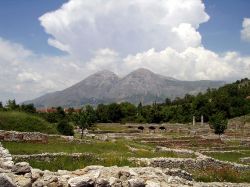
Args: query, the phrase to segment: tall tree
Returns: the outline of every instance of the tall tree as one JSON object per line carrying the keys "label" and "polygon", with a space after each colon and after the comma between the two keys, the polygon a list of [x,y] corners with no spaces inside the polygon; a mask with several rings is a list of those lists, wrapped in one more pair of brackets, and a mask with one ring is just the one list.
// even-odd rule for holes
{"label": "tall tree", "polygon": [[224,114],[221,112],[214,114],[209,118],[209,121],[210,129],[211,127],[214,131],[214,133],[219,135],[219,138],[221,134],[225,134],[224,133],[227,128],[228,121]]}

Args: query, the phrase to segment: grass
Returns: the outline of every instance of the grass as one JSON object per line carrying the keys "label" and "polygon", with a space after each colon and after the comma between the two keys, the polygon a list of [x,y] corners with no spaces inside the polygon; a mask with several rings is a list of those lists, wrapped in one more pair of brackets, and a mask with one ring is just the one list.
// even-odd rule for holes
{"label": "grass", "polygon": [[[2,142],[3,146],[7,148],[10,152],[10,153],[15,155],[22,154],[35,154],[48,152],[53,153],[59,152],[72,153],[88,153],[93,156],[88,157],[84,157],[77,160],[72,160],[72,158],[67,156],[59,156],[52,162],[41,161],[33,159],[29,160],[29,162],[33,167],[43,169],[48,169],[54,171],[61,169],[73,170],[77,169],[82,168],[89,165],[96,165],[111,166],[115,165],[120,166],[134,166],[136,165],[128,160],[132,157],[139,158],[169,157],[179,158],[177,157],[184,157],[182,156],[170,151],[168,152],[154,152],[154,146],[140,143],[123,139],[119,140],[115,142],[102,142],[93,140],[89,143],[66,142],[58,139],[50,139],[48,144],[33,143],[17,142]],[[133,147],[134,150],[132,150],[128,147]],[[25,160],[18,160],[21,161],[27,161]]]}
{"label": "grass", "polygon": [[0,128],[1,130],[5,130],[12,131],[10,130],[25,132],[38,132],[50,134],[57,134],[56,126],[53,124],[48,123],[48,122],[41,118],[37,116],[30,114],[29,114],[22,112],[16,112],[10,111],[12,112],[0,112]]}
{"label": "grass", "polygon": [[[2,142],[3,146],[7,148],[10,152],[10,153],[15,155],[20,154],[33,154],[46,153],[44,152],[51,153],[56,153],[60,152],[71,153],[91,153],[96,154],[102,156],[111,156],[136,157],[152,158],[155,157],[182,157],[176,153],[170,152],[153,152],[154,147],[153,145],[149,145],[136,143],[132,141],[122,139],[115,142],[104,142],[92,140],[92,142],[88,143],[66,142],[57,139],[55,140],[50,140],[48,144],[35,143],[21,142]],[[128,146],[135,148],[135,151],[131,151]]]}
{"label": "grass", "polygon": [[[126,158],[122,157],[118,158],[119,157],[112,157],[112,156],[101,159],[93,155],[89,155],[88,157],[87,155],[82,157],[77,158],[73,158],[68,156],[58,156],[54,159],[50,161],[40,161],[36,159],[30,159],[29,161],[30,165],[34,168],[38,168],[44,170],[56,171],[60,170],[64,170],[73,171],[77,169],[81,169],[87,166],[92,165],[100,165],[108,167],[111,166],[115,165],[120,166],[136,166]],[[17,161],[21,161],[23,160],[19,160]]]}
{"label": "grass", "polygon": [[205,170],[198,170],[192,173],[195,180],[195,181],[204,182],[224,182],[241,183],[250,183],[250,171],[240,172],[238,172],[229,168],[208,168]]}
{"label": "grass", "polygon": [[250,150],[245,150],[243,151],[244,150],[237,152],[218,152],[206,153],[206,155],[210,156],[216,159],[224,161],[235,162],[240,163],[240,158],[246,157],[250,157]]}
{"label": "grass", "polygon": [[131,131],[136,132],[136,131],[140,132],[137,128],[137,126],[131,127],[133,128],[128,128],[128,126],[116,123],[108,123],[106,124],[96,124],[93,128],[92,126],[92,130],[93,130],[97,131],[96,130],[104,132],[115,133],[130,133]]}

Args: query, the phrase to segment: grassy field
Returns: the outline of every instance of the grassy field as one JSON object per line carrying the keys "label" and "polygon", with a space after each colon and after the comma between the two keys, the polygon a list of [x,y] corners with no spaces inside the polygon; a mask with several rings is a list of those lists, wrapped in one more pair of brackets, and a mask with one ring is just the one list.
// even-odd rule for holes
{"label": "grassy field", "polygon": [[12,130],[24,132],[38,132],[50,134],[57,134],[56,126],[47,122],[43,119],[34,115],[21,112],[0,112],[0,130]]}
{"label": "grassy field", "polygon": [[[30,159],[29,161],[30,165],[34,168],[38,168],[44,170],[56,171],[60,170],[64,170],[73,171],[77,169],[81,169],[87,167],[85,166],[93,165],[112,166],[116,165],[119,166],[136,166],[135,164],[131,162],[125,157],[120,157],[120,158],[116,156],[114,158],[113,156],[105,157],[101,159],[95,155],[88,155],[90,156],[85,156],[78,158],[74,158],[67,156],[58,156],[54,159],[50,161],[40,161],[36,159]],[[17,160],[18,162],[21,161],[26,161],[24,160]]]}
{"label": "grassy field", "polygon": [[96,130],[101,131],[107,131],[115,133],[124,132],[130,131],[128,130],[130,129],[126,126],[121,124],[110,123],[106,123],[108,124],[96,124],[92,129],[96,131]]}
{"label": "grassy field", "polygon": [[60,169],[74,170],[77,169],[82,168],[88,165],[98,165],[111,166],[115,165],[122,166],[135,166],[127,160],[132,157],[141,158],[166,157],[183,157],[183,155],[179,155],[173,152],[155,152],[154,149],[155,147],[152,145],[143,144],[127,140],[122,139],[115,142],[102,142],[93,140],[89,143],[65,142],[57,140],[50,140],[48,144],[30,143],[3,142],[3,146],[9,150],[11,154],[15,155],[20,154],[35,154],[48,152],[53,153],[63,152],[68,153],[88,153],[93,156],[72,161],[72,158],[65,156],[61,156],[56,159],[55,162],[47,163],[43,161],[34,160],[34,159],[28,160],[31,166],[42,169],[49,169],[54,171]]}
{"label": "grassy field", "polygon": [[246,157],[250,157],[250,150],[240,150],[236,152],[227,152],[221,153],[223,152],[215,152],[205,154],[219,160],[226,161],[241,163],[240,160],[240,158]]}
{"label": "grassy field", "polygon": [[229,168],[208,168],[205,170],[198,170],[192,173],[195,180],[195,181],[206,182],[223,182],[242,183],[250,183],[250,171],[238,172]]}

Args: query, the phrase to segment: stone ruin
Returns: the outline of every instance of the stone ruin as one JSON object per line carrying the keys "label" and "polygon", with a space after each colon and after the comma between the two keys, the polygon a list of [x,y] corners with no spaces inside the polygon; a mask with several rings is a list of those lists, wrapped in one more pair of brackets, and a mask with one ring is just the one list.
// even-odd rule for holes
{"label": "stone ruin", "polygon": [[44,143],[48,143],[48,136],[47,134],[43,134],[38,132],[22,132],[10,131],[6,131],[0,130],[0,141],[7,141],[24,142],[35,142]]}
{"label": "stone ruin", "polygon": [[[14,163],[10,154],[7,149],[3,148],[0,143],[0,186],[3,187],[72,187],[168,187],[187,186],[204,187],[215,186],[219,187],[226,186],[230,187],[237,186],[246,187],[250,184],[240,183],[242,184],[222,183],[209,183],[195,182],[192,177],[192,175],[185,171],[180,169],[169,169],[160,165],[154,166],[151,163],[151,166],[131,168],[129,167],[119,167],[115,166],[111,167],[97,166],[89,166],[83,169],[73,171],[59,170],[56,172],[52,172],[47,170],[43,171],[33,168],[26,162]],[[188,150],[172,150],[180,153],[193,154],[193,152]],[[163,148],[158,148],[158,151],[170,151]],[[157,159],[150,159],[146,161],[149,163]],[[202,154],[194,153],[198,156],[202,157]],[[157,160],[163,159],[161,158]]]}

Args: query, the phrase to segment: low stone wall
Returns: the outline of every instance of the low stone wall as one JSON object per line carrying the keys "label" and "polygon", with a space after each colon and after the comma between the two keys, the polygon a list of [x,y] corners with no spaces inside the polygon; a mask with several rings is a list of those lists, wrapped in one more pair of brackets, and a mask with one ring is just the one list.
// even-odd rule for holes
{"label": "low stone wall", "polygon": [[175,149],[169,148],[158,146],[157,146],[155,150],[157,152],[171,152],[175,153],[180,156],[187,157],[197,157],[201,155],[197,152],[191,151],[193,150],[183,149]]}
{"label": "low stone wall", "polygon": [[[89,166],[83,169],[73,171],[59,170],[57,172],[43,171],[33,168],[26,162],[13,163],[12,158],[8,151],[2,147],[0,142],[0,187],[41,187],[45,186],[52,187],[82,187],[86,186],[93,187],[154,187],[177,186],[189,186],[202,187],[206,186],[209,187],[211,186],[224,187],[222,186],[233,187],[237,186],[246,187],[250,184],[240,183],[242,184],[222,183],[203,183],[192,181],[192,175],[181,169],[173,169],[154,167],[138,167],[134,168],[126,167],[119,167],[115,166],[111,167],[95,166]],[[203,155],[197,155],[201,157]]]}
{"label": "low stone wall", "polygon": [[[60,152],[62,153],[44,153],[40,154],[22,155],[12,155],[13,161],[27,160],[34,159],[41,161],[43,161],[50,162],[54,160],[58,157],[63,156],[70,157],[76,160],[82,158],[92,158],[96,156],[94,154],[86,153],[71,153],[73,154],[66,153]],[[100,158],[95,158],[98,159]]]}
{"label": "low stone wall", "polygon": [[6,131],[0,130],[0,141],[7,141],[24,142],[33,142],[48,143],[48,135],[37,132],[22,132],[10,131]]}
{"label": "low stone wall", "polygon": [[247,164],[250,164],[250,157],[243,157],[245,158],[240,158],[240,161]]}
{"label": "low stone wall", "polygon": [[170,169],[175,168],[180,168],[182,169],[190,172],[196,170],[203,170],[207,168],[219,168],[217,169],[224,168],[229,168],[233,170],[241,172],[244,171],[250,171],[250,165],[246,165],[229,162],[217,160],[213,158],[204,155],[200,153],[196,152],[195,155],[197,155],[197,158],[193,159],[194,158],[131,158],[130,160],[134,162],[138,165],[151,167],[170,168]]}

